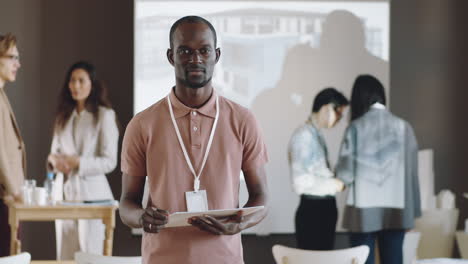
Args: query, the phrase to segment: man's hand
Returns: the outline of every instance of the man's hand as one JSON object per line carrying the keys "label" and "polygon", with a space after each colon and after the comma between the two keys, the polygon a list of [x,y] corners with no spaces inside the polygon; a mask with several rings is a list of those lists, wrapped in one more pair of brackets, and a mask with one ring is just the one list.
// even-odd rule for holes
{"label": "man's hand", "polygon": [[189,224],[193,226],[197,227],[201,230],[217,235],[233,235],[238,233],[243,230],[242,224],[244,220],[243,211],[240,211],[235,215],[219,217],[215,217],[208,215],[197,217],[193,217],[188,220]]}
{"label": "man's hand", "polygon": [[262,166],[257,168],[243,171],[249,195],[249,198],[244,207],[260,206],[261,205],[265,206],[265,208],[251,214],[244,216],[242,210],[235,215],[220,217],[215,217],[207,215],[199,217],[193,217],[188,220],[188,223],[204,231],[217,235],[233,235],[259,223],[267,214],[267,189],[265,171],[264,167]]}
{"label": "man's hand", "polygon": [[143,228],[145,232],[152,233],[157,233],[164,228],[168,221],[169,212],[165,210],[154,208],[150,207],[146,208],[140,219]]}

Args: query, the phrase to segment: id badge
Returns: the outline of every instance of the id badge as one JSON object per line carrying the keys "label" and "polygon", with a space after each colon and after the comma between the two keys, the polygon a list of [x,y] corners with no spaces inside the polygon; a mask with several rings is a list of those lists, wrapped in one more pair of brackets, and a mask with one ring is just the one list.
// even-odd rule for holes
{"label": "id badge", "polygon": [[200,190],[197,192],[192,191],[186,192],[185,193],[186,203],[188,212],[196,212],[207,211],[208,209],[207,197],[206,192],[205,190]]}

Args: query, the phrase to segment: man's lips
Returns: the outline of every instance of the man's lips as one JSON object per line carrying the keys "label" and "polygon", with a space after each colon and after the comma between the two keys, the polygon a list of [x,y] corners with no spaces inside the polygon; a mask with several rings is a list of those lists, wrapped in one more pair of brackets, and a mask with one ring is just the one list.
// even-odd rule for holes
{"label": "man's lips", "polygon": [[187,74],[191,76],[196,76],[198,77],[203,75],[204,73],[205,75],[205,71],[204,69],[196,68],[192,68],[187,70]]}
{"label": "man's lips", "polygon": [[205,70],[201,68],[191,68],[193,69],[189,69],[186,71],[191,72],[205,72]]}
{"label": "man's lips", "polygon": [[200,65],[187,65],[187,69],[186,67],[187,72],[205,72],[206,68]]}

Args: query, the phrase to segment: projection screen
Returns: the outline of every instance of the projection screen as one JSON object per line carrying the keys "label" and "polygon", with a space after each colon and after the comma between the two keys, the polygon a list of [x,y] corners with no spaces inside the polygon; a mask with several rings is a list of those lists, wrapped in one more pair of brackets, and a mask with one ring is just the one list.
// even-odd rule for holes
{"label": "projection screen", "polygon": [[[383,82],[388,96],[389,86],[389,1],[368,1],[184,1],[135,0],[135,38],[134,113],[138,113],[167,95],[175,83],[174,70],[167,60],[166,51],[169,46],[169,28],[178,18],[188,15],[201,15],[214,25],[218,35],[218,45],[223,53],[214,73],[213,85],[220,94],[252,110],[259,122],[266,140],[270,161],[266,166],[270,195],[269,215],[262,223],[248,231],[259,234],[278,233],[293,233],[295,212],[300,198],[292,191],[287,158],[287,144],[294,129],[305,121],[310,113],[313,97],[323,88],[334,87],[349,97],[354,79],[360,74],[371,73]],[[338,150],[349,119],[346,115],[336,128],[323,131],[328,147],[331,165],[335,164]],[[246,201],[248,195],[243,180],[240,189],[241,205]],[[341,212],[346,193],[338,196],[339,212]],[[341,231],[340,220],[337,228]]]}

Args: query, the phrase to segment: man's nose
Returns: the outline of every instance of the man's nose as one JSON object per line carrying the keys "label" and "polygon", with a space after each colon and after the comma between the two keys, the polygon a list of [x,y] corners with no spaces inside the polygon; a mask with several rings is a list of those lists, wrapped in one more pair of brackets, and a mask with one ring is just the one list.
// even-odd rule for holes
{"label": "man's nose", "polygon": [[202,61],[201,57],[202,57],[200,52],[197,50],[195,50],[190,56],[190,61],[194,63],[201,63]]}

